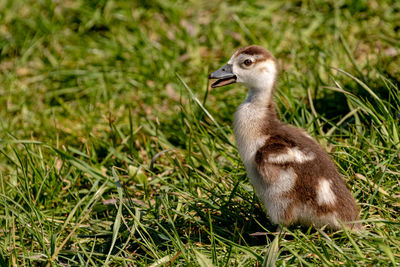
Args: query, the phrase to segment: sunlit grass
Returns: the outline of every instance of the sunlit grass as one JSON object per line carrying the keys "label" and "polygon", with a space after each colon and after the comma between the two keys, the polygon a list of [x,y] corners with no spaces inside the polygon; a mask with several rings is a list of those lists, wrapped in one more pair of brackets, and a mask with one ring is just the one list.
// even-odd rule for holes
{"label": "sunlit grass", "polygon": [[[397,1],[272,1],[268,2],[184,1],[17,1],[0,1],[0,261],[0,265],[30,265],[197,266],[328,265],[395,266],[400,257],[400,175],[399,98],[400,70],[399,21],[400,5]],[[236,84],[215,90],[208,89],[207,74],[225,62],[238,47],[254,43],[266,47],[277,57],[281,68],[276,97],[279,113],[282,120],[307,130],[329,151],[359,204],[365,231],[358,233],[290,227],[280,234],[275,233],[276,227],[269,222],[248,180],[234,144],[231,124],[236,106],[245,98],[246,90]]]}

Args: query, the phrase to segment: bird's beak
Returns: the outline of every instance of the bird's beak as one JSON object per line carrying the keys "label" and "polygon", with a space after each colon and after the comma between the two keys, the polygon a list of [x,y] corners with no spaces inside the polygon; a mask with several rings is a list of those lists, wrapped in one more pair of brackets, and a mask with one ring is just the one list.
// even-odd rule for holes
{"label": "bird's beak", "polygon": [[219,79],[210,86],[213,88],[219,87],[223,86],[237,82],[236,81],[237,76],[233,74],[232,68],[232,64],[226,64],[219,69],[211,73],[208,78],[211,79]]}

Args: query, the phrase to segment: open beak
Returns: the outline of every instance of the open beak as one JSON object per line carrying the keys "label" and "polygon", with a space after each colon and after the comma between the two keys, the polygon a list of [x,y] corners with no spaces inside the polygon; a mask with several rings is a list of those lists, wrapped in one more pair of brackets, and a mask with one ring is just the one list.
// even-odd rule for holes
{"label": "open beak", "polygon": [[232,64],[226,64],[219,69],[211,73],[208,78],[211,79],[219,79],[210,86],[213,88],[219,87],[223,86],[237,82],[236,81],[237,76],[233,74],[232,69]]}

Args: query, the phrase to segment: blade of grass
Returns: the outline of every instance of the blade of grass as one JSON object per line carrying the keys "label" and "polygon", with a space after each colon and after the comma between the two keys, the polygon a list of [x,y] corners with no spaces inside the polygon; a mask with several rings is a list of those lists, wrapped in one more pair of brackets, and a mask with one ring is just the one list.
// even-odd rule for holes
{"label": "blade of grass", "polygon": [[123,193],[122,186],[118,177],[118,176],[115,171],[115,169],[113,166],[112,171],[112,172],[117,189],[118,194],[119,198],[119,204],[117,214],[115,218],[113,229],[111,245],[105,261],[104,265],[107,265],[111,255],[113,249],[115,245],[116,239],[117,239],[121,223],[122,212],[123,200]]}

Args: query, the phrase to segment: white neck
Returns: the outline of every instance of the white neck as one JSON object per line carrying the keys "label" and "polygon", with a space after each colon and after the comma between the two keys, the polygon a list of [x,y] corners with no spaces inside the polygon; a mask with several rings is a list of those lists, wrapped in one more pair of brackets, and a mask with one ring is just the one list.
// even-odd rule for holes
{"label": "white neck", "polygon": [[248,96],[245,102],[251,103],[251,104],[255,106],[255,108],[265,109],[271,101],[272,98],[273,88],[271,87],[262,89],[256,88],[249,89]]}

